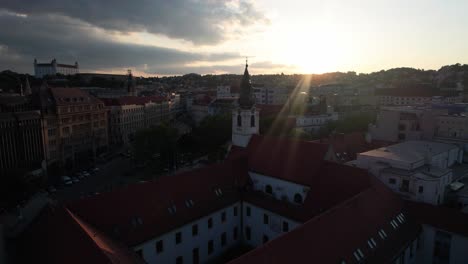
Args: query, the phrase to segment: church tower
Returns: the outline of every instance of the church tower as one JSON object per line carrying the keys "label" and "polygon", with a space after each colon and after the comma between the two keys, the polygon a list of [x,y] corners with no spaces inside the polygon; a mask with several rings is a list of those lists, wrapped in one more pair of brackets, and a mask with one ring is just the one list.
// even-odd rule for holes
{"label": "church tower", "polygon": [[127,92],[128,96],[137,96],[134,80],[131,70],[129,68],[127,78]]}
{"label": "church tower", "polygon": [[238,101],[238,105],[237,109],[234,109],[232,115],[232,144],[236,146],[242,147],[246,147],[248,144],[252,135],[259,133],[259,113],[255,106],[255,100],[248,70],[248,65],[246,60],[246,64],[240,87],[240,96]]}

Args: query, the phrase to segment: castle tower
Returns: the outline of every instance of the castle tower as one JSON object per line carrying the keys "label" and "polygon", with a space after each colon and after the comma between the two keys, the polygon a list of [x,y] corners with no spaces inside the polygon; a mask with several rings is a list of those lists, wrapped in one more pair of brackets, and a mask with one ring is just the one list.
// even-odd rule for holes
{"label": "castle tower", "polygon": [[248,65],[246,60],[245,71],[241,82],[240,91],[240,96],[238,101],[238,105],[237,109],[234,109],[232,113],[232,144],[236,146],[242,147],[246,147],[248,144],[252,135],[259,133],[259,113],[255,106],[255,100],[248,70]]}

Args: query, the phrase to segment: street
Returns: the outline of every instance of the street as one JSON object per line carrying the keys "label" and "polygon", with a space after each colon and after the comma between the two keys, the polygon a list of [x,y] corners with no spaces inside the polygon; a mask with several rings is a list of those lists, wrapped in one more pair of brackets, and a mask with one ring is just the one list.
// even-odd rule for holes
{"label": "street", "polygon": [[118,156],[106,163],[98,165],[99,171],[92,174],[91,176],[81,179],[79,183],[76,183],[71,186],[65,186],[58,190],[54,195],[57,200],[63,202],[74,200],[84,196],[93,195],[98,192],[108,191],[120,185],[126,184],[130,181],[129,177],[125,177],[124,173],[130,169],[130,160],[124,157]]}

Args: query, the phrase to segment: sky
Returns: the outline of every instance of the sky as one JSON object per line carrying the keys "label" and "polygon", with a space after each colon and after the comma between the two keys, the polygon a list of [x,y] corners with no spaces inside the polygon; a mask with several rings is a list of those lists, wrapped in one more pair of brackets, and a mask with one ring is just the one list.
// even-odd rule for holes
{"label": "sky", "polygon": [[72,64],[78,60],[81,72],[93,72],[125,74],[127,69],[132,69],[137,75],[150,76],[179,75],[193,72],[203,74],[242,73],[245,57],[249,56],[249,71],[254,74],[299,73],[318,73],[340,71],[370,72],[399,67],[411,67],[423,69],[437,69],[444,65],[459,63],[468,63],[468,0],[309,0],[305,1],[289,0],[133,0],[0,0],[0,69],[33,74],[33,59],[47,63],[55,57],[59,63]]}

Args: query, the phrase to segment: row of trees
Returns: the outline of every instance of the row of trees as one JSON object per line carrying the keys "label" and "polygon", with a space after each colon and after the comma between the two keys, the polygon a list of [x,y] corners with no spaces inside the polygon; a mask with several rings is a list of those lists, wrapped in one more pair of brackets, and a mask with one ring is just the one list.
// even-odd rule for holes
{"label": "row of trees", "polygon": [[207,155],[210,162],[214,162],[223,159],[226,153],[225,143],[229,141],[231,134],[231,123],[230,116],[212,116],[205,119],[188,134],[180,135],[177,129],[169,124],[164,124],[137,132],[133,145],[133,150],[135,159],[138,165],[142,165],[157,173],[174,169],[181,164],[192,163],[195,158],[201,157]]}

